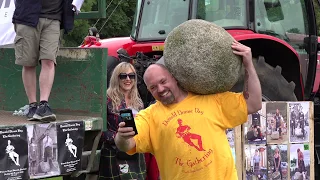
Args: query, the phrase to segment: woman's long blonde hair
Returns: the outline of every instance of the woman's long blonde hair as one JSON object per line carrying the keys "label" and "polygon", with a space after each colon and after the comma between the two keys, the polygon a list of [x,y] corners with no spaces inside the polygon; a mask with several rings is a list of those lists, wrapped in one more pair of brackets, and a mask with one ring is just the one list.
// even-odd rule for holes
{"label": "woman's long blonde hair", "polygon": [[[129,63],[125,62],[122,62],[116,66],[113,71],[110,80],[109,88],[107,90],[107,96],[112,100],[113,110],[115,112],[119,110],[118,107],[120,106],[121,102],[124,98],[124,94],[121,92],[120,87],[120,83],[119,74],[125,72],[129,69],[131,69],[136,75],[136,72],[133,66]],[[135,109],[139,111],[143,108],[143,103],[138,92],[137,85],[137,74],[136,77],[133,81],[133,86],[131,90],[129,95],[131,103],[132,104],[127,104],[127,107],[130,107]]]}

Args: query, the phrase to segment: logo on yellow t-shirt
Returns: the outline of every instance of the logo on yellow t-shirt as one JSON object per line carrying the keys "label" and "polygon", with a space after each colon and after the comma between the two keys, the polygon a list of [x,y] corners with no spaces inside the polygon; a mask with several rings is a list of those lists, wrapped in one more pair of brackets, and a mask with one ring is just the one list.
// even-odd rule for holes
{"label": "logo on yellow t-shirt", "polygon": [[[179,125],[177,129],[176,134],[178,138],[182,138],[184,142],[185,142],[192,147],[193,147],[199,151],[205,151],[202,144],[202,137],[200,135],[189,132],[191,130],[190,126],[186,125],[183,125],[183,123],[182,119],[179,119],[177,120]],[[192,140],[196,140],[196,143],[192,141]]]}

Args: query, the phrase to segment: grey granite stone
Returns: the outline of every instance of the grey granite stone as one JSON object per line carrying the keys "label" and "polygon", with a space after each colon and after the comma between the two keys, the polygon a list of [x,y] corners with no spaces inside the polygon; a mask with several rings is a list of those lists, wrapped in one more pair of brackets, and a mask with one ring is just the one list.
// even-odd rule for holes
{"label": "grey granite stone", "polygon": [[228,91],[232,88],[237,81],[241,73],[242,61],[240,57],[234,54],[231,45],[234,39],[229,33],[222,28],[210,22],[205,21],[203,20],[196,19],[192,20],[189,20],[179,25],[170,32],[165,42],[164,53],[164,60],[165,64],[169,70],[175,77],[181,86],[188,91],[198,94],[211,94]]}

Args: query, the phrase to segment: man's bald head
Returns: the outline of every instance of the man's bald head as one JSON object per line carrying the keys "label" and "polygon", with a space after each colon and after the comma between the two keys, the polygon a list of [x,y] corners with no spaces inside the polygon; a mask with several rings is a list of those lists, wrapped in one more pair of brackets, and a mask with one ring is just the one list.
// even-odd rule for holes
{"label": "man's bald head", "polygon": [[171,104],[175,102],[176,102],[177,98],[180,94],[180,90],[177,83],[176,79],[173,76],[167,69],[164,65],[160,64],[151,64],[147,69],[144,74],[144,81],[148,89],[155,99],[156,99],[164,104]]}
{"label": "man's bald head", "polygon": [[146,81],[150,76],[151,75],[154,73],[158,74],[159,73],[167,73],[172,76],[171,74],[166,67],[162,64],[155,63],[157,64],[153,64],[148,67],[145,72],[143,78],[145,83],[147,84]]}

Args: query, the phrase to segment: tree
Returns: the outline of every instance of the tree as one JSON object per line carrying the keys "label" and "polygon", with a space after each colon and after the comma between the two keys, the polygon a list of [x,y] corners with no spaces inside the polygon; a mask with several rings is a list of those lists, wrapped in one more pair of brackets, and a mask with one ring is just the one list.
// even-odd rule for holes
{"label": "tree", "polygon": [[[100,35],[101,34],[103,38],[108,38],[124,36],[128,36],[130,35],[133,22],[133,18],[135,13],[136,5],[136,0],[113,0],[107,10],[107,18],[98,22],[96,26],[99,31],[101,29]],[[109,2],[107,2],[107,7],[109,4]],[[92,24],[93,23],[95,22],[91,20]]]}
{"label": "tree", "polygon": [[[74,21],[74,27],[72,31],[67,35],[63,35],[62,44],[64,46],[70,47],[74,47],[79,46],[88,32],[88,28],[92,25],[90,25],[88,20],[84,20],[78,19]],[[96,4],[96,0],[85,0],[80,11],[85,12],[91,11],[94,4]]]}
{"label": "tree", "polygon": [[[107,18],[103,19],[87,19],[83,20],[79,19],[75,20],[75,25],[73,31],[67,35],[63,35],[63,46],[71,47],[75,47],[80,45],[83,41],[84,37],[88,35],[88,31],[89,27],[95,26],[100,32],[102,38],[108,38],[125,36],[129,36],[130,34],[133,21],[133,17],[135,12],[136,6],[136,0],[109,0],[106,2],[107,10],[106,8],[107,14]],[[85,0],[83,5],[81,9],[82,12],[95,11],[97,10],[97,4],[96,0]]]}

